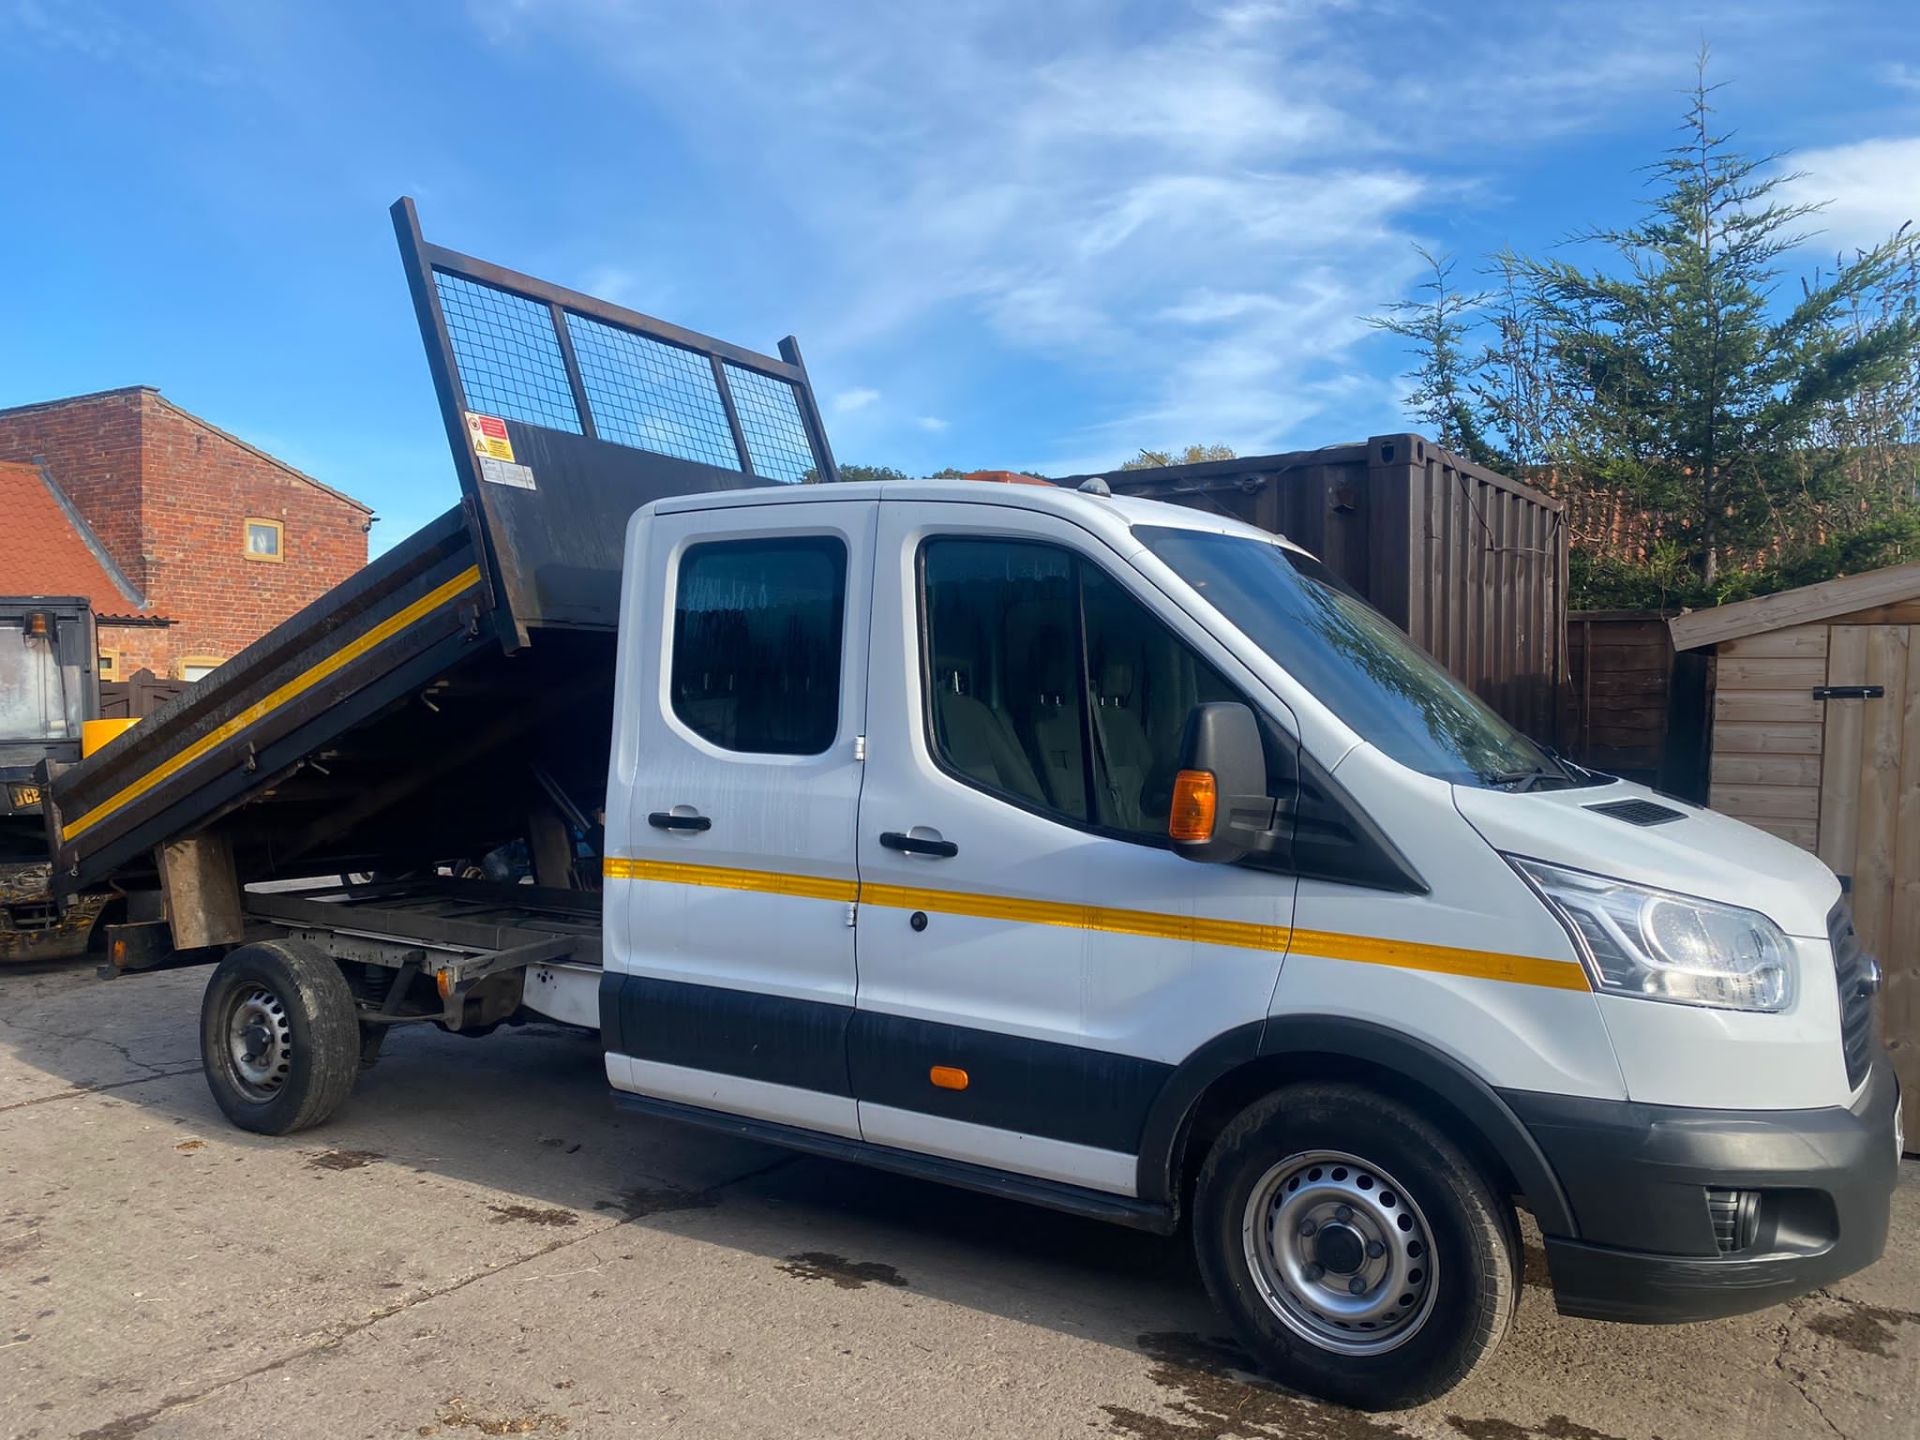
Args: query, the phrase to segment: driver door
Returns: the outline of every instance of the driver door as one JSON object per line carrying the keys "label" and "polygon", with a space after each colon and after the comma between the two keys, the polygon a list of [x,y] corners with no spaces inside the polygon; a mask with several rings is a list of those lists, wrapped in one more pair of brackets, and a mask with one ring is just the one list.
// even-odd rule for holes
{"label": "driver door", "polygon": [[1266,1016],[1290,932],[1295,880],[1270,870],[1191,863],[1172,854],[1163,838],[1177,744],[1192,703],[1253,693],[1251,679],[1195,625],[1077,527],[1031,512],[959,505],[881,506],[869,689],[871,744],[859,826],[858,988],[848,1056],[862,1135],[867,1141],[1132,1196],[1145,1114],[1175,1066],[1217,1033]]}

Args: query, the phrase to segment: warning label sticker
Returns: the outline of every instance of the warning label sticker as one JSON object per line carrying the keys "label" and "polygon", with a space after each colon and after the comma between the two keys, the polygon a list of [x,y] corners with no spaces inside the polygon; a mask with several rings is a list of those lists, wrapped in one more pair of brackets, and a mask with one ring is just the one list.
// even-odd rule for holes
{"label": "warning label sticker", "polygon": [[476,455],[512,463],[515,458],[505,421],[497,417],[466,411],[467,428]]}
{"label": "warning label sticker", "polygon": [[479,466],[482,479],[492,483],[528,490],[536,489],[533,471],[526,465],[499,460],[484,454],[479,457]]}

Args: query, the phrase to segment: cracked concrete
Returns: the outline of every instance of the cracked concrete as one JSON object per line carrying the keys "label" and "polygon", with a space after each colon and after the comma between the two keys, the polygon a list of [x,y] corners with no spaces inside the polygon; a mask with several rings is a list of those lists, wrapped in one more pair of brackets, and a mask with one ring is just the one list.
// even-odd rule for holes
{"label": "cracked concrete", "polygon": [[1432,1407],[1366,1418],[1287,1395],[1251,1380],[1201,1292],[1184,1245],[650,1121],[611,1109],[592,1044],[551,1029],[502,1034],[481,1044],[426,1031],[397,1034],[342,1116],[319,1131],[275,1141],[228,1128],[198,1076],[195,1043],[200,971],[98,983],[81,970],[0,973],[0,1434],[24,1439],[508,1434],[762,1436],[963,1434],[1454,1440],[1672,1440],[1731,1436],[1917,1440],[1920,1427],[1920,1174],[1904,1176],[1890,1253],[1875,1269],[1783,1308],[1710,1326],[1640,1329],[1562,1320],[1531,1273],[1514,1333],[1487,1373]]}

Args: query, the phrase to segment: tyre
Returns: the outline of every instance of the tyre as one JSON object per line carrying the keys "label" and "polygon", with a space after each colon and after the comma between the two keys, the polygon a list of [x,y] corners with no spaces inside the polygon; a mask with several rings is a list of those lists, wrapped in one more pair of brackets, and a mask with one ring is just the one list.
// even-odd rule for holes
{"label": "tyre", "polygon": [[1307,1084],[1276,1091],[1243,1111],[1214,1142],[1197,1180],[1193,1227],[1197,1258],[1209,1291],[1259,1365],[1288,1387],[1363,1410],[1399,1409],[1431,1400],[1458,1385],[1495,1350],[1510,1324],[1517,1302],[1520,1254],[1517,1224],[1511,1208],[1458,1146],[1408,1107],[1357,1085]]}
{"label": "tyre", "polygon": [[259,1133],[283,1136],[326,1120],[347,1098],[360,1067],[361,1039],[354,998],[338,965],[321,951],[300,941],[276,940],[243,945],[228,954],[215,969],[203,997],[200,1030],[203,1067],[216,1103],[237,1127]]}

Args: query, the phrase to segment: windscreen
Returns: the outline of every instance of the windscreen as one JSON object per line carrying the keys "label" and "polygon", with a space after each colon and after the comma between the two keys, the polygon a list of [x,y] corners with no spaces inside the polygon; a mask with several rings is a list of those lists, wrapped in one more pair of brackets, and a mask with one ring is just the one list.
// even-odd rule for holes
{"label": "windscreen", "polygon": [[1403,765],[1454,784],[1518,788],[1579,783],[1580,777],[1507,723],[1377,611],[1335,581],[1316,560],[1280,545],[1255,539],[1175,528],[1142,526],[1134,531],[1149,548],[1237,628],[1366,740]]}
{"label": "windscreen", "polygon": [[68,740],[79,734],[78,694],[70,694],[52,639],[28,636],[21,623],[0,622],[0,741]]}

